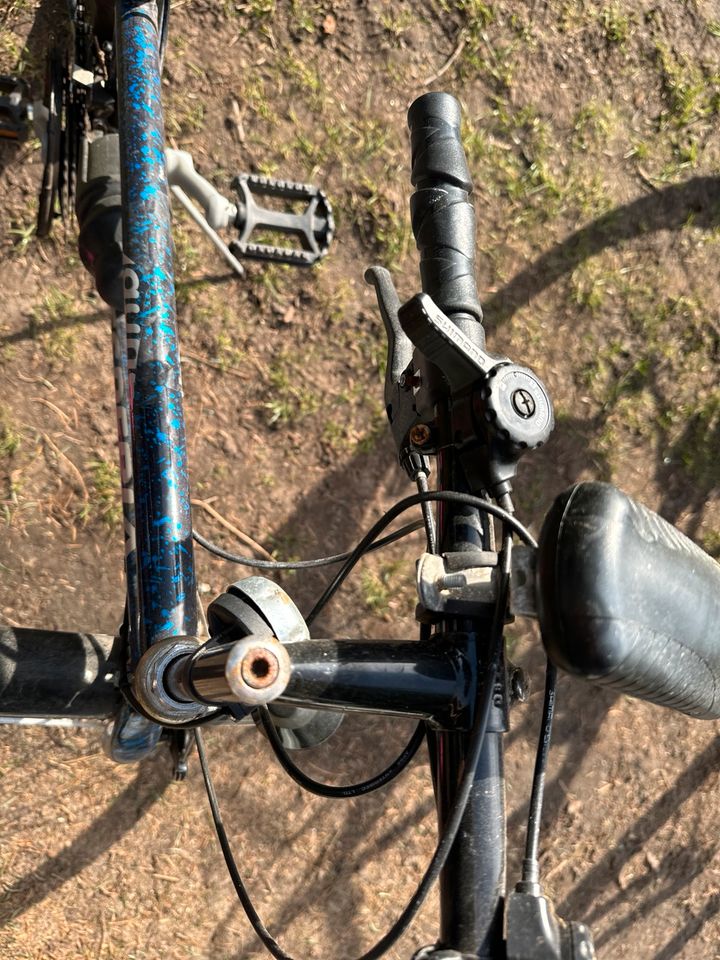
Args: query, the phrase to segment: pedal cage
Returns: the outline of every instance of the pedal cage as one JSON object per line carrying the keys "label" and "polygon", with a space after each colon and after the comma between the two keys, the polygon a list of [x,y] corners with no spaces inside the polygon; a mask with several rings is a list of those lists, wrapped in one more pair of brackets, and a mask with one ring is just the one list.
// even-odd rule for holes
{"label": "pedal cage", "polygon": [[[241,236],[229,244],[230,249],[237,257],[275,262],[304,267],[313,265],[327,253],[334,231],[334,221],[331,207],[323,191],[313,186],[256,175],[242,174],[231,182],[239,197],[238,212],[236,224]],[[301,249],[262,242],[254,242],[251,237],[255,231],[267,231],[297,237]],[[263,196],[307,203],[302,213],[273,209],[261,206],[257,199]]]}

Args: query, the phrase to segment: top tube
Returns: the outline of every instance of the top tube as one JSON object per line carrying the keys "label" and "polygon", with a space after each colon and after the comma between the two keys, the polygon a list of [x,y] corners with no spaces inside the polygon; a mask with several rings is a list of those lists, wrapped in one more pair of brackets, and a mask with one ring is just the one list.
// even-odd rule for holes
{"label": "top tube", "polygon": [[186,445],[176,320],[170,213],[164,150],[164,131],[160,82],[158,12],[156,3],[120,0],[117,8],[118,100],[123,215],[124,286],[133,449],[141,623],[144,647],[169,636],[196,635],[197,609]]}

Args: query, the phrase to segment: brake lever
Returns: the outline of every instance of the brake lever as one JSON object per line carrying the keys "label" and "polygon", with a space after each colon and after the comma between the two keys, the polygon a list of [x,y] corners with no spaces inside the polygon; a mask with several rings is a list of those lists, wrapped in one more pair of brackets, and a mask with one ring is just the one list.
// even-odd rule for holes
{"label": "brake lever", "polygon": [[[374,286],[388,341],[388,360],[385,379],[386,411],[403,468],[410,474],[413,456],[435,454],[443,445],[454,444],[463,449],[470,471],[478,460],[474,452],[478,444],[487,449],[487,471],[483,481],[498,497],[507,492],[522,454],[541,445],[547,440],[554,425],[552,403],[545,387],[534,372],[513,362],[508,357],[492,355],[477,345],[454,324],[426,293],[418,294],[401,305],[389,272],[373,266],[366,271],[365,280]],[[441,437],[439,425],[435,421],[435,408],[442,395],[451,398],[455,423],[450,436]]]}

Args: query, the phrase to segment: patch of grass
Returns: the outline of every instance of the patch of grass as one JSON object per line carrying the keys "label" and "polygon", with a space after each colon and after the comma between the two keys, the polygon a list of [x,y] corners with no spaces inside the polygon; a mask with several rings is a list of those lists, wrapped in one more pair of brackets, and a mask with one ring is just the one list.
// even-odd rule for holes
{"label": "patch of grass", "polygon": [[215,339],[215,349],[213,358],[221,368],[221,372],[225,372],[227,369],[240,367],[246,358],[246,353],[235,345],[235,339],[225,330],[221,330],[217,335]]}
{"label": "patch of grass", "polygon": [[77,339],[77,332],[72,326],[78,308],[74,298],[57,287],[51,287],[39,306],[33,309],[29,326],[32,337],[38,339],[47,358],[51,360],[67,361],[74,357]]}
{"label": "patch of grass", "polygon": [[276,0],[245,0],[245,2],[235,4],[234,8],[236,12],[242,15],[250,22],[249,28],[267,24],[274,16],[276,12]]}
{"label": "patch of grass", "polygon": [[702,546],[704,550],[717,560],[720,559],[720,531],[716,530],[712,530],[703,536],[702,541]]}
{"label": "patch of grass", "polygon": [[34,218],[31,222],[24,222],[26,223],[15,222],[8,232],[13,239],[13,244],[12,249],[13,255],[20,257],[24,256],[27,252],[34,239],[36,231],[36,224]]}
{"label": "patch of grass", "polygon": [[[332,286],[328,288],[327,283],[320,282],[317,287],[315,298],[320,311],[330,325],[342,324],[346,317],[355,297],[355,292],[351,283],[345,279],[337,280],[333,278]],[[314,270],[322,277],[323,261]]]}
{"label": "patch of grass", "polygon": [[21,435],[12,425],[10,412],[6,407],[0,406],[0,460],[12,457],[17,452],[21,445]]}
{"label": "patch of grass", "polygon": [[463,138],[475,176],[496,196],[510,200],[513,213],[512,225],[543,223],[557,215],[565,202],[567,185],[554,167],[557,160],[553,145],[556,139],[549,123],[530,106],[514,110],[505,97],[494,96],[492,114],[488,121],[473,128],[467,123],[463,128]]}
{"label": "patch of grass", "polygon": [[446,12],[459,14],[462,19],[463,25],[467,31],[472,42],[496,19],[495,11],[492,5],[481,0],[441,0],[440,7]]}
{"label": "patch of grass", "polygon": [[379,21],[391,43],[396,46],[401,46],[403,35],[412,27],[416,20],[415,14],[409,10],[404,10],[396,11],[391,5],[390,9],[381,12],[379,16]]}
{"label": "patch of grass", "polygon": [[301,372],[292,364],[287,356],[280,356],[271,367],[269,379],[271,397],[264,405],[269,412],[269,426],[295,424],[318,410],[322,399],[306,386]]}
{"label": "patch of grass", "polygon": [[316,33],[317,29],[318,20],[322,12],[322,6],[318,3],[308,3],[303,0],[291,0],[290,8],[292,29],[296,33],[305,33],[311,35]]}
{"label": "patch of grass", "polygon": [[660,74],[661,92],[666,106],[659,118],[662,126],[669,124],[677,127],[683,127],[698,120],[715,116],[720,112],[720,73],[706,71],[699,63],[678,55],[666,45],[658,42],[655,47],[655,55]]}
{"label": "patch of grass", "polygon": [[305,159],[311,176],[316,176],[316,168],[339,164],[343,171],[343,179],[353,179],[357,174],[357,166],[367,166],[372,159],[385,163],[392,159],[388,146],[392,141],[391,132],[383,122],[369,117],[355,120],[345,116],[332,120],[327,103],[322,107],[325,117],[322,127],[311,129],[307,132],[297,114],[291,109],[288,114],[295,131],[294,138],[280,149],[286,159],[296,161],[298,154]]}
{"label": "patch of grass", "polygon": [[174,103],[167,109],[166,123],[168,131],[176,136],[185,136],[200,132],[204,126],[205,108],[202,102],[193,95],[188,95],[186,99]]}
{"label": "patch of grass", "polygon": [[97,518],[113,529],[119,526],[122,520],[121,486],[119,468],[115,463],[100,458],[87,463],[87,467],[90,473],[91,484],[90,493],[90,500],[88,504],[88,518]]}
{"label": "patch of grass", "polygon": [[287,78],[306,101],[313,110],[319,112],[324,111],[327,97],[325,84],[319,66],[290,51],[282,59],[280,66],[282,76]]}
{"label": "patch of grass", "polygon": [[173,225],[174,263],[176,276],[181,279],[190,275],[201,265],[202,255],[196,244],[198,238],[189,231],[186,225],[181,222],[175,222]]}
{"label": "patch of grass", "polygon": [[395,575],[402,566],[403,561],[395,561],[381,565],[377,573],[369,570],[362,571],[361,580],[361,587],[363,600],[365,604],[373,613],[380,614],[388,612],[390,600],[396,590],[392,582]]}
{"label": "patch of grass", "polygon": [[573,145],[583,151],[587,150],[598,145],[600,141],[606,140],[616,121],[616,115],[611,103],[592,100],[586,103],[575,115],[573,126]]}
{"label": "patch of grass", "polygon": [[371,452],[380,440],[387,436],[390,428],[389,427],[387,417],[384,409],[380,409],[380,404],[378,403],[374,414],[372,415],[370,427],[356,444],[356,450],[360,453],[367,454]]}
{"label": "patch of grass", "polygon": [[720,483],[720,462],[717,455],[718,446],[720,442],[720,389],[714,389],[705,400],[699,403],[685,403],[680,406],[681,421],[683,425],[682,433],[675,443],[672,452],[673,459],[679,458],[691,478],[697,483],[708,488]]}
{"label": "patch of grass", "polygon": [[274,126],[278,124],[278,118],[272,104],[272,96],[266,92],[265,79],[259,74],[247,76],[243,84],[238,99],[264,121]]}
{"label": "patch of grass", "polygon": [[352,448],[351,432],[347,422],[337,420],[330,418],[324,424],[322,432],[322,441],[336,452],[346,451]]}
{"label": "patch of grass", "polygon": [[392,184],[383,184],[366,175],[361,177],[358,189],[352,194],[347,212],[348,218],[354,225],[360,239],[367,249],[375,252],[389,269],[398,266],[410,250],[412,239],[412,231],[404,197],[391,190]]}
{"label": "patch of grass", "polygon": [[605,40],[608,44],[620,47],[624,46],[630,33],[631,19],[624,11],[624,7],[617,3],[602,9],[599,17]]}

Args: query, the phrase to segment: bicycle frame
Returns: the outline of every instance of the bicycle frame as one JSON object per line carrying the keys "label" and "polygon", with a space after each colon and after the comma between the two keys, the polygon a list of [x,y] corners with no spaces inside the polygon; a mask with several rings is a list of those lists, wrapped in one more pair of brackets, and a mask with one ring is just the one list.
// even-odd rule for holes
{"label": "bicycle frame", "polygon": [[[121,0],[117,6],[118,95],[122,190],[127,375],[137,552],[137,588],[129,576],[129,590],[138,590],[139,640],[135,655],[157,641],[169,637],[197,634],[197,610],[186,446],[176,322],[169,198],[165,168],[164,131],[160,87],[159,28],[156,3]],[[127,553],[132,557],[132,527],[127,534]],[[124,376],[122,351],[117,373]]]}

